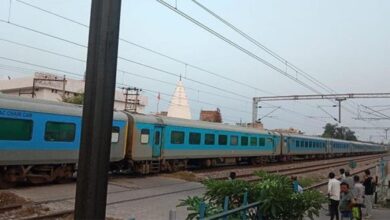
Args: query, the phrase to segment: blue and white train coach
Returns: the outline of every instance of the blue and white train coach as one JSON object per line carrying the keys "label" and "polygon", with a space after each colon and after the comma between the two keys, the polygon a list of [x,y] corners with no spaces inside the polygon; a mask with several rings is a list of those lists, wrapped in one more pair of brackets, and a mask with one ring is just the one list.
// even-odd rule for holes
{"label": "blue and white train coach", "polygon": [[[0,181],[15,182],[27,180],[33,183],[48,182],[59,180],[72,176],[75,170],[75,165],[78,160],[78,156],[80,141],[82,107],[69,104],[45,101],[41,101],[11,96],[0,95]],[[110,160],[113,162],[123,160],[124,154],[127,120],[127,116],[123,113],[119,112],[115,112],[114,117]]]}

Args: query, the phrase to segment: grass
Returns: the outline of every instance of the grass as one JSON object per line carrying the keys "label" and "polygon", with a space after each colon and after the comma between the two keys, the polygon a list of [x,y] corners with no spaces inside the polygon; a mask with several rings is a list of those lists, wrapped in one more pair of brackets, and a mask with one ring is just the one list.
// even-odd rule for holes
{"label": "grass", "polygon": [[199,178],[193,173],[189,171],[179,171],[179,172],[163,174],[163,176],[174,178],[180,179],[188,181],[196,182],[199,181]]}
{"label": "grass", "polygon": [[316,183],[320,182],[321,180],[321,178],[319,177],[299,177],[298,180],[299,184],[304,188],[311,186]]}

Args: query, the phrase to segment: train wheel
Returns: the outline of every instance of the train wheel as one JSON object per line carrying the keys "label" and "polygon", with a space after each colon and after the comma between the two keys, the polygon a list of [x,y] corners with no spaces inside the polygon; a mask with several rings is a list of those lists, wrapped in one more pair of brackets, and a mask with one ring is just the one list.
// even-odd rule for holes
{"label": "train wheel", "polygon": [[262,159],[259,157],[253,157],[250,159],[250,163],[253,165],[258,165],[262,164]]}
{"label": "train wheel", "polygon": [[15,186],[15,183],[13,183],[9,182],[4,179],[4,175],[0,173],[0,189],[7,189],[11,188]]}
{"label": "train wheel", "polygon": [[202,167],[207,168],[211,167],[212,165],[211,159],[204,159],[206,160],[202,160],[202,161],[201,164],[202,162]]}

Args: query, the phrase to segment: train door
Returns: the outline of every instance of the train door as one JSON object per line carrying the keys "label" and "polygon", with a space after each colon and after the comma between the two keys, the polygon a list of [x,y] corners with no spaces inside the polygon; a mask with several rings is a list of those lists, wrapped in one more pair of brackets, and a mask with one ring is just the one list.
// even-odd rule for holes
{"label": "train door", "polygon": [[334,152],[331,150],[333,150],[331,142],[328,140],[326,141],[327,153],[330,154]]}
{"label": "train door", "polygon": [[291,151],[290,146],[291,148],[290,137],[285,137],[284,140],[284,146],[287,154],[290,154]]}
{"label": "train door", "polygon": [[155,159],[155,157],[160,157],[161,155],[162,137],[162,127],[155,127],[154,130],[154,139],[153,144],[152,155]]}

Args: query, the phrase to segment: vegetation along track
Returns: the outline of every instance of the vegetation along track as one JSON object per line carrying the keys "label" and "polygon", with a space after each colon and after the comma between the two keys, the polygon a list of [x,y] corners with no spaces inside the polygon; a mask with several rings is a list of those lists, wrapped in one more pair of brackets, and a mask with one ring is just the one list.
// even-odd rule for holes
{"label": "vegetation along track", "polygon": [[[295,175],[303,173],[313,172],[315,171],[338,167],[348,165],[350,162],[352,160],[358,163],[366,162],[374,160],[377,160],[385,155],[371,155],[363,157],[353,158],[343,158],[342,160],[332,161],[334,162],[327,161],[323,163],[325,161],[319,161],[319,163],[313,163],[309,165],[305,163],[299,166],[290,167],[284,168],[279,168],[279,166],[265,167],[268,169],[251,169],[248,173],[245,169],[238,171],[236,179],[239,179],[251,182],[252,181],[256,181],[260,179],[259,177],[255,175],[255,171],[264,171],[270,173],[277,173],[281,175]],[[212,178],[213,179],[227,179],[227,175],[223,176]]]}

